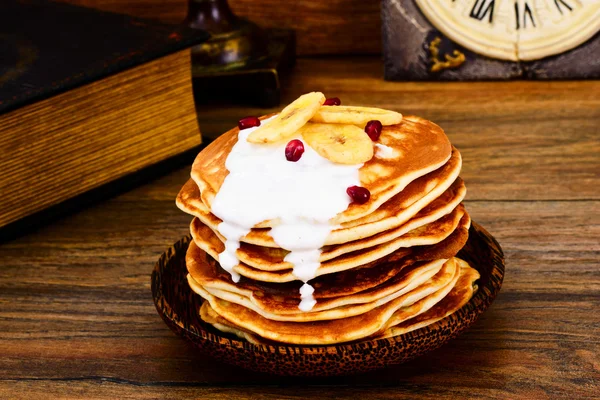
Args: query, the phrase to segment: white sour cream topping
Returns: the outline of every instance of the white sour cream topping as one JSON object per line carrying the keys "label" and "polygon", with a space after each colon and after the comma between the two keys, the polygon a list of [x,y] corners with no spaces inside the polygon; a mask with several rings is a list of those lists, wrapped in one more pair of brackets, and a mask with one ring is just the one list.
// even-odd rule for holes
{"label": "white sour cream topping", "polygon": [[305,312],[309,311],[313,308],[316,303],[316,301],[313,296],[314,291],[314,287],[313,287],[306,282],[300,289],[301,301],[299,305],[300,310]]}
{"label": "white sour cream topping", "polygon": [[394,149],[388,146],[378,143],[375,144],[376,148],[376,151],[375,156],[379,158],[384,159],[395,158],[396,156]]}
{"label": "white sour cream topping", "polygon": [[236,252],[240,245],[240,239],[249,232],[254,225],[267,220],[277,220],[281,223],[270,230],[270,234],[278,246],[291,252],[284,259],[293,265],[293,274],[305,283],[300,290],[301,300],[299,307],[302,311],[310,311],[316,303],[313,296],[314,288],[306,282],[314,278],[319,265],[321,250],[327,237],[335,227],[328,221],[347,208],[351,201],[345,190],[350,186],[360,185],[359,170],[362,164],[352,165],[336,164],[322,157],[305,143],[303,156],[296,162],[286,161],[285,148],[289,140],[302,138],[297,136],[278,144],[254,144],[247,142],[247,136],[257,128],[248,128],[239,132],[238,139],[227,158],[226,167],[229,172],[212,204],[212,212],[223,221],[216,229],[226,238],[225,249],[219,256],[219,264],[230,273],[234,282],[239,282],[240,276],[233,269],[239,262]]}

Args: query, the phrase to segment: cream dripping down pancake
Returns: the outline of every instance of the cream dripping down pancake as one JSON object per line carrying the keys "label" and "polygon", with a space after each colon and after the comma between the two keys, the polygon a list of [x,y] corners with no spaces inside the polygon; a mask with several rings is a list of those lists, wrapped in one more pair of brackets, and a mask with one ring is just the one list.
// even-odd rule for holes
{"label": "cream dripping down pancake", "polygon": [[318,91],[302,96],[279,113],[259,118],[247,117],[204,149],[193,163],[191,177],[177,196],[176,204],[181,210],[194,216],[190,228],[193,239],[187,252],[188,282],[193,291],[205,299],[199,314],[204,321],[223,332],[231,333],[255,343],[266,341],[302,344],[326,344],[357,340],[367,337],[385,337],[429,324],[446,317],[464,305],[476,289],[477,271],[454,256],[466,242],[471,219],[461,202],[467,191],[459,175],[462,163],[460,152],[452,146],[442,129],[430,121],[381,109],[324,105],[325,97]]}
{"label": "cream dripping down pancake", "polygon": [[[369,215],[358,220],[336,226],[330,233],[325,241],[325,245],[342,244],[371,236],[402,225],[423,209],[429,210],[433,207],[440,209],[434,217],[448,213],[461,202],[467,192],[463,182],[458,176],[461,165],[460,153],[455,149],[450,159],[443,167],[411,182],[404,190],[393,197]],[[177,198],[176,203],[181,210],[197,217],[206,225],[217,231],[217,226],[223,221],[210,212],[209,208],[202,202],[198,187],[191,178],[181,190]],[[267,247],[280,248],[270,235],[270,228],[252,228],[250,232],[241,238],[241,242]]]}

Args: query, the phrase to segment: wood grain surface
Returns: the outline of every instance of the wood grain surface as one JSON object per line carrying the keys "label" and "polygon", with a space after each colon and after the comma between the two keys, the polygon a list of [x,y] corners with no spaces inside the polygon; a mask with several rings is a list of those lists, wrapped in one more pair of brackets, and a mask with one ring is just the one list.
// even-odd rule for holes
{"label": "wood grain surface", "polygon": [[[331,0],[325,1],[303,0],[288,1],[272,0],[229,0],[230,7],[238,15],[247,18],[263,27],[291,28],[297,32],[297,52],[301,55],[330,54],[380,54],[382,50],[381,45],[381,33],[380,2],[375,0]],[[169,23],[180,23],[186,16],[187,0],[59,0],[64,2],[143,17],[157,19]]]}
{"label": "wood grain surface", "polygon": [[[229,367],[204,357],[169,331],[154,309],[150,291],[150,274],[159,254],[188,231],[189,217],[175,208],[174,197],[189,175],[189,168],[180,169],[119,196],[72,215],[28,235],[0,245],[0,398],[180,398],[251,399],[360,398],[364,399],[431,398],[597,398],[600,389],[600,181],[600,82],[530,82],[458,84],[389,83],[381,80],[382,66],[377,58],[301,60],[284,93],[286,102],[309,90],[322,89],[328,96],[339,96],[345,104],[370,104],[421,115],[439,123],[464,155],[463,175],[468,189],[466,205],[473,218],[497,238],[506,253],[506,277],[496,302],[469,331],[440,349],[404,365],[354,377],[321,379],[276,378]],[[200,111],[203,131],[217,132],[233,125],[239,117],[267,110],[219,107]]]}

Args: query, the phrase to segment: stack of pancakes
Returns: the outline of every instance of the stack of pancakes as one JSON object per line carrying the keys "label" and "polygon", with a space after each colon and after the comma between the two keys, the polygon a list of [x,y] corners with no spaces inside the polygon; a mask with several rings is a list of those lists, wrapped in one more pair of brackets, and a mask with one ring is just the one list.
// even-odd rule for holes
{"label": "stack of pancakes", "polygon": [[360,184],[370,191],[370,200],[363,204],[352,203],[330,222],[335,226],[322,246],[316,276],[308,282],[314,289],[315,304],[309,312],[298,309],[301,298],[299,291],[303,284],[293,272],[293,265],[284,259],[288,251],[279,247],[268,232],[278,224],[277,220],[263,221],[242,237],[236,256],[238,263],[232,270],[242,278],[236,282],[219,264],[219,255],[225,251],[225,238],[219,231],[220,219],[211,212],[213,202],[228,173],[225,164],[228,155],[238,139],[239,128],[226,132],[199,154],[192,167],[192,177],[181,190],[177,198],[178,208],[194,216],[190,229],[193,239],[186,257],[189,286],[206,300],[199,311],[202,319],[220,331],[232,333],[253,343],[284,343],[308,345],[321,345],[394,336],[429,325],[451,314],[468,302],[476,289],[477,271],[455,256],[467,241],[470,217],[461,203],[467,191],[460,176],[461,154],[451,144],[440,127],[424,119],[405,116],[399,124],[384,127],[378,141],[387,151],[376,149],[374,157],[359,169]]}

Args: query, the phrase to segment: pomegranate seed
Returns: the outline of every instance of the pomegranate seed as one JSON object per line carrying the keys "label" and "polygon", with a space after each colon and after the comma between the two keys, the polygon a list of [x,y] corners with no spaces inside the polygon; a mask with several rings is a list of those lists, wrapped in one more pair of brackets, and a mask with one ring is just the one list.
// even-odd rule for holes
{"label": "pomegranate seed", "polygon": [[361,204],[363,204],[367,202],[370,198],[370,194],[369,190],[363,187],[357,186],[350,186],[352,187],[348,187],[346,191],[354,203]]}
{"label": "pomegranate seed", "polygon": [[323,105],[328,106],[339,106],[341,103],[340,99],[338,97],[334,97],[332,98],[327,98],[325,101]]}
{"label": "pomegranate seed", "polygon": [[372,120],[367,123],[365,127],[365,131],[372,141],[376,141],[379,139],[382,129],[382,124],[380,121],[376,120]]}
{"label": "pomegranate seed", "polygon": [[259,118],[253,116],[249,116],[244,118],[243,118],[238,121],[238,126],[240,130],[246,129],[252,127],[256,127],[261,125]]}
{"label": "pomegranate seed", "polygon": [[297,162],[301,157],[304,152],[304,147],[303,142],[297,139],[293,139],[286,146],[285,151],[285,155],[287,160],[293,162]]}

